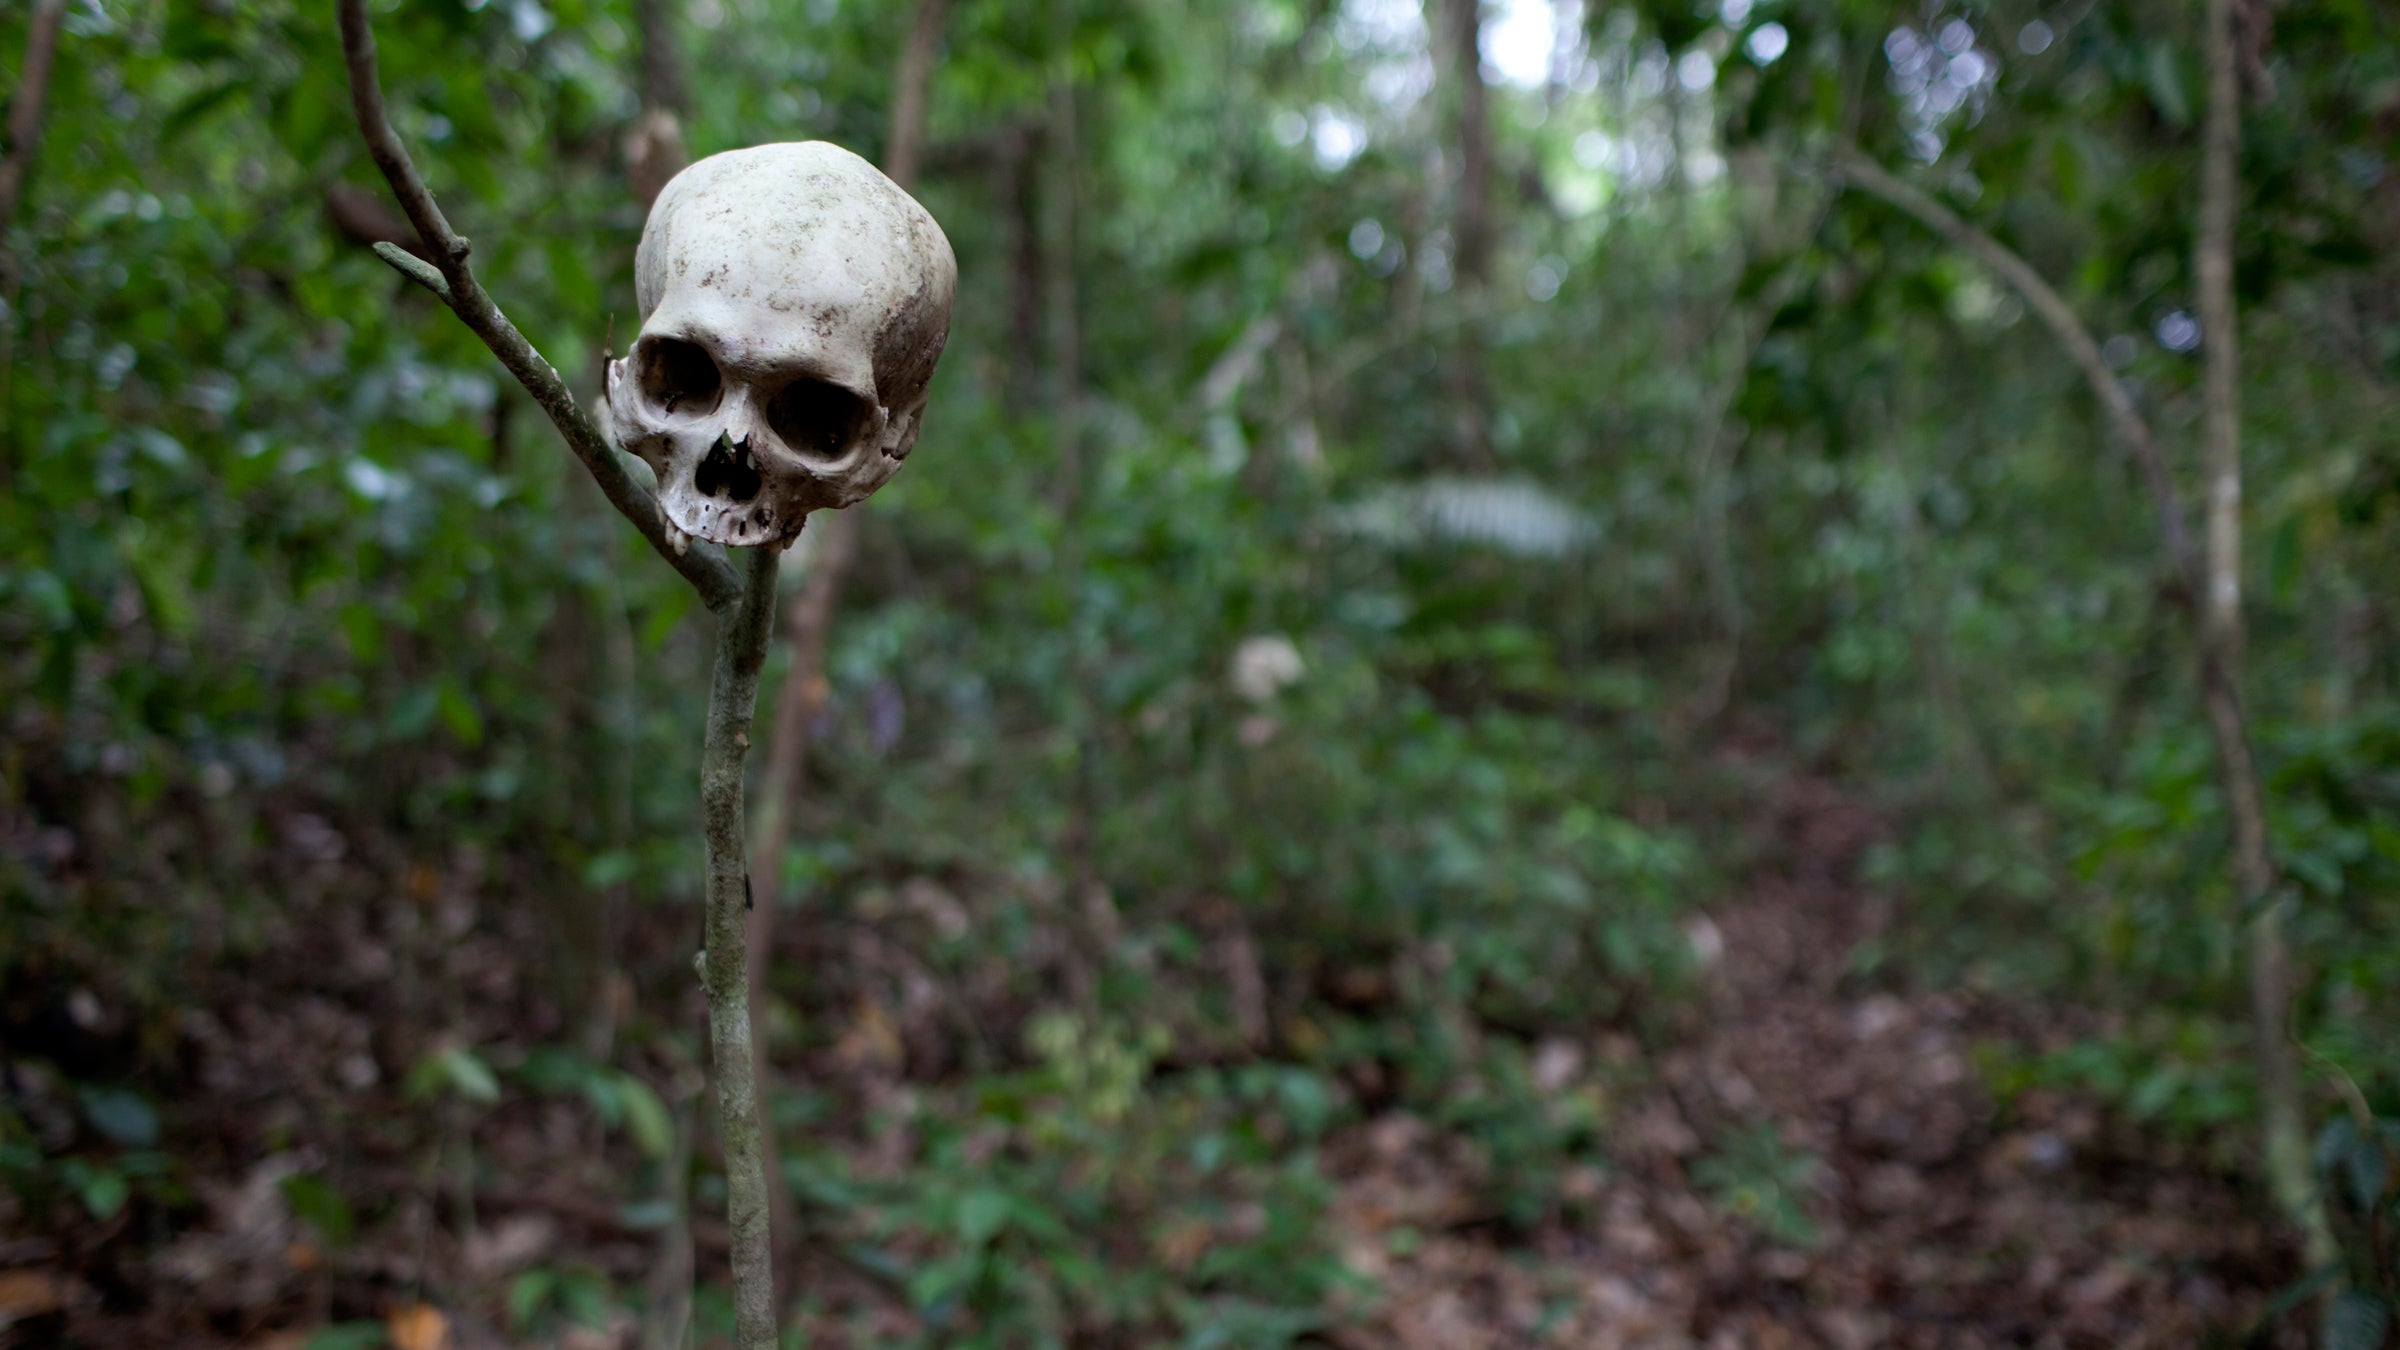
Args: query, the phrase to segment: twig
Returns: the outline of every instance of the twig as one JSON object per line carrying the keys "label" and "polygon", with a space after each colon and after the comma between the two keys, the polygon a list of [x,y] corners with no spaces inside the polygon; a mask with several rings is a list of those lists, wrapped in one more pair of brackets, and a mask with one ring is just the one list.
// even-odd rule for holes
{"label": "twig", "polygon": [[745,851],[744,762],[772,620],[781,549],[761,546],[750,551],[750,568],[740,603],[721,616],[702,759],[702,793],[706,864],[707,945],[703,960],[726,1170],[738,1341],[747,1350],[776,1344],[769,1190],[765,1170],[750,1008],[747,929],[750,892]]}
{"label": "twig", "polygon": [[[378,248],[378,254],[439,296],[482,341],[543,408],[614,507],[638,529],[654,550],[691,583],[709,609],[722,610],[740,597],[740,584],[722,550],[699,541],[671,542],[666,521],[653,496],[633,476],[552,367],[488,296],[468,265],[470,242],[453,230],[390,123],[379,84],[375,43],[364,0],[338,0],[341,31],[355,114],[369,151],[434,259],[431,269],[412,257],[413,268],[397,261],[406,253]],[[428,271],[436,269],[446,288],[432,286]]]}

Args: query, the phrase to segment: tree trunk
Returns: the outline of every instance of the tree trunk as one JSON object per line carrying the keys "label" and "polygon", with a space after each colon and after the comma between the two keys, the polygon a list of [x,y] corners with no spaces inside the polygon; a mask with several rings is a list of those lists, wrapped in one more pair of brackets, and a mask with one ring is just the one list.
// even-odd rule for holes
{"label": "tree trunk", "polygon": [[[1493,149],[1489,124],[1488,93],[1481,71],[1481,0],[1429,0],[1432,10],[1428,17],[1440,52],[1451,65],[1453,140],[1460,162],[1452,211],[1453,271],[1460,304],[1471,313],[1477,309],[1490,282],[1495,237],[1491,198]],[[1454,419],[1453,457],[1457,468],[1477,474],[1496,468],[1490,441],[1488,395],[1481,353],[1481,323],[1471,318],[1461,329],[1447,367],[1446,387]]]}
{"label": "tree trunk", "polygon": [[2250,999],[2266,1178],[2279,1204],[2304,1228],[2312,1258],[2329,1261],[2334,1255],[2312,1182],[2298,1071],[2290,1039],[2293,972],[2284,922],[2280,872],[2272,856],[2263,797],[2241,695],[2246,646],[2242,593],[2242,480],[2240,437],[2238,321],[2233,294],[2233,247],[2239,185],[2241,94],[2233,37],[2233,0],[2205,0],[2209,102],[2203,129],[2202,200],[2194,266],[2204,344],[2205,580],[2199,600],[2200,639],[2209,669],[2204,690],[2212,731],[2219,745],[2237,898],[2249,922]]}

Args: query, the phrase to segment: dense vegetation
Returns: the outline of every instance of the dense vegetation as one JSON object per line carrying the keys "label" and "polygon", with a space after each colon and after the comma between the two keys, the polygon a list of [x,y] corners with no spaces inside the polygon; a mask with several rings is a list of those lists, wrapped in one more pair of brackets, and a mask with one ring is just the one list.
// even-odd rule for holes
{"label": "dense vegetation", "polygon": [[[789,839],[767,865],[769,1106],[790,1201],[790,1335],[853,1345],[1748,1344],[1770,1323],[1818,1344],[2230,1344],[2249,1332],[2384,1344],[2400,1266],[2400,30],[2380,0],[2232,4],[2231,306],[2238,317],[2242,642],[2227,648],[2262,786],[2271,886],[2249,886],[2197,640],[2206,604],[2161,542],[2156,496],[2104,395],[2120,388],[2203,536],[2210,342],[2203,214],[2213,67],[2203,5],[1822,0],[1236,0],[1191,8],[1120,0],[418,0],[376,6],[391,108],[493,292],[584,398],[636,326],[630,266],[665,114],[691,153],[816,137],[885,157],[906,81],[924,77],[918,192],[959,256],[957,325],[910,468],[857,515],[829,625],[776,648],[760,719],[806,726]],[[724,1333],[721,1214],[698,987],[697,759],[711,627],[470,333],[364,246],[404,237],[351,119],[330,4],[309,0],[73,0],[0,14],[11,84],[44,13],[60,17],[0,265],[0,1344],[678,1344],[696,1264],[695,1334]],[[1909,1174],[1964,1188],[1983,1154],[2033,1157],[2020,1190],[2254,1236],[2203,1261],[2099,1220],[2058,1238],[2139,1274],[2018,1297],[1929,1284],[1862,1194],[1942,1130],[1965,1151]],[[1900,1107],[1889,1154],[1861,1153],[1710,1056],[1711,1037],[1813,1027],[1802,1006],[1951,1038],[1958,1126]],[[2263,1147],[2250,959],[2263,933],[2288,943],[2294,978],[2278,1012],[2318,1200],[2277,1192]],[[1612,1278],[1550,1277],[1591,1258],[1689,1289],[1690,1314],[1640,1333],[1607,1319]],[[1449,1278],[1543,1291],[1487,1328],[1402,1311]],[[1930,1080],[1893,1047],[1825,1110],[1869,1116]],[[1969,235],[2022,261],[2091,337],[2076,345]],[[1792,1030],[1786,1064],[1849,1085],[1816,1031]],[[796,597],[827,558],[818,521],[785,564]],[[1782,984],[1744,983],[1770,942]]]}

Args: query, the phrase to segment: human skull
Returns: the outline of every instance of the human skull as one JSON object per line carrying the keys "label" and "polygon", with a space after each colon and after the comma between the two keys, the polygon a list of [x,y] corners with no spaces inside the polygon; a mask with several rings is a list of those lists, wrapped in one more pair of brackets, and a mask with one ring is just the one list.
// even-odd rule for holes
{"label": "human skull", "polygon": [[917,202],[865,160],[829,143],[770,144],[713,155],[680,172],[660,193],[648,217],[635,262],[641,330],[627,356],[608,364],[606,402],[615,439],[656,471],[660,504],[675,530],[724,545],[785,543],[798,534],[808,511],[857,503],[894,475],[916,440],[932,376],[946,340],[957,269],[941,228]]}

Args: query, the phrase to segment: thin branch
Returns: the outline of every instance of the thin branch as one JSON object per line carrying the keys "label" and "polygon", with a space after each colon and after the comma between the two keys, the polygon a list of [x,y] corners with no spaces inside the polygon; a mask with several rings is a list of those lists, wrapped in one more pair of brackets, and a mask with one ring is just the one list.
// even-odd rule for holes
{"label": "thin branch", "polygon": [[64,0],[37,0],[32,11],[25,58],[8,117],[8,153],[0,161],[0,228],[14,219],[25,178],[38,148],[48,83],[64,11]]}
{"label": "thin branch", "polygon": [[776,1343],[769,1184],[765,1169],[750,1003],[747,927],[750,891],[745,853],[744,769],[760,674],[768,647],[781,549],[760,546],[750,550],[748,576],[738,604],[721,613],[702,759],[702,792],[706,870],[706,944],[701,963],[708,1005],[725,1166],[738,1343],[746,1350],[770,1350]]}
{"label": "thin branch", "polygon": [[[654,550],[690,582],[711,611],[724,609],[740,597],[740,584],[721,548],[669,535],[668,523],[652,495],[633,475],[551,366],[483,290],[468,264],[469,241],[453,230],[390,123],[379,84],[376,48],[364,0],[338,0],[341,31],[355,114],[368,149],[430,253],[449,292],[441,297],[543,408],[614,507],[636,527]],[[412,280],[426,283],[421,273],[403,267]]]}
{"label": "thin branch", "polygon": [[407,278],[426,288],[446,304],[452,302],[453,294],[446,278],[434,265],[418,257],[400,245],[386,241],[378,241],[370,247],[376,255]]}
{"label": "thin branch", "polygon": [[2083,372],[2127,452],[2133,457],[2153,496],[2165,552],[2188,601],[2196,602],[2200,592],[2199,563],[2185,523],[2183,506],[2167,466],[2128,389],[2109,366],[2092,334],[2065,299],[2021,256],[1924,193],[1853,152],[1842,155],[1828,170],[1834,181],[1856,187],[1896,207],[1980,259],[2024,298]]}

